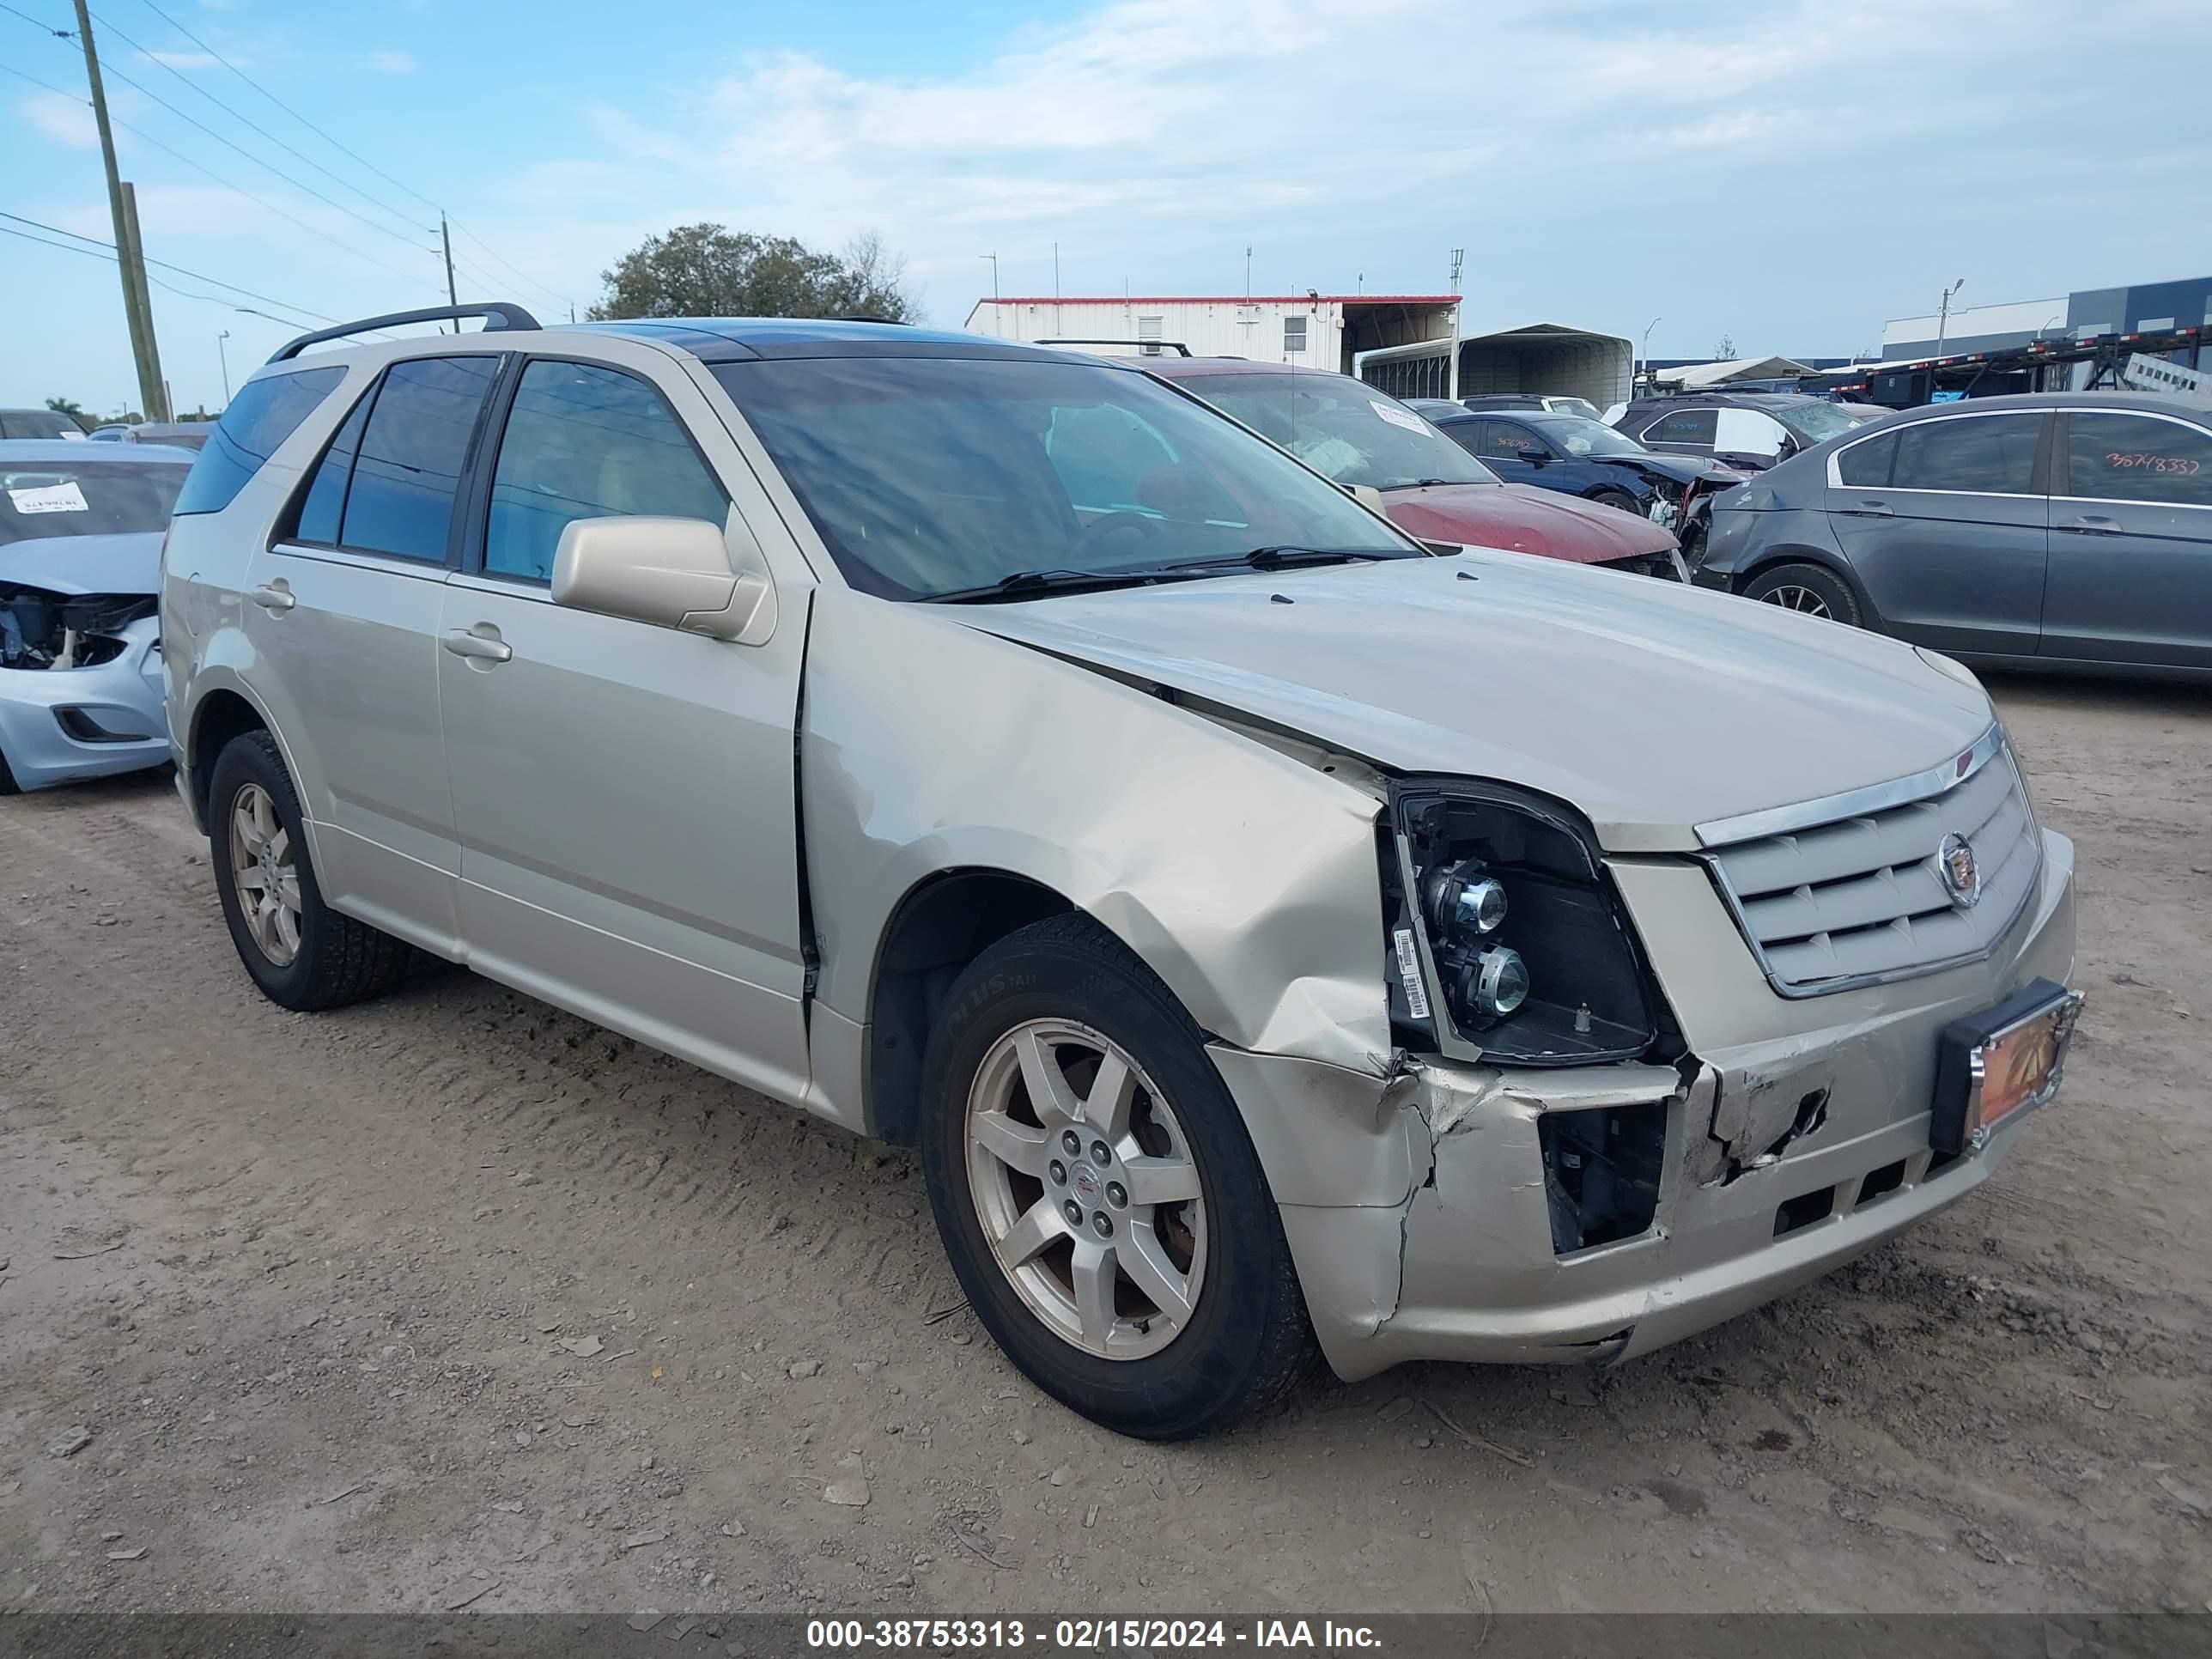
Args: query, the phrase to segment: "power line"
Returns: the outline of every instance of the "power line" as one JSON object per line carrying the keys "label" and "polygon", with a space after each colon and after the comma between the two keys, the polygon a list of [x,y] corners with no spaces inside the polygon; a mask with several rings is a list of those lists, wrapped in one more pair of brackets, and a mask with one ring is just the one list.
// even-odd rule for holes
{"label": "power line", "polygon": [[39,28],[43,32],[64,40],[69,39],[72,32],[65,29],[57,29],[12,5],[0,3],[0,10],[7,11]]}
{"label": "power line", "polygon": [[554,290],[525,274],[502,258],[484,241],[458,222],[448,219],[452,228],[468,238],[488,257],[518,279],[550,298],[563,304],[574,304],[574,298]]}
{"label": "power line", "polygon": [[[292,108],[151,0],[141,0],[148,10],[288,116],[360,166],[423,205],[443,213],[438,204],[382,169]],[[109,75],[308,195],[414,248],[419,246],[404,236],[349,208],[289,175],[185,112],[111,67]],[[425,282],[434,290],[438,284],[398,270],[354,249],[279,209],[223,180],[209,169],[137,129],[118,121],[130,131],[204,173],[261,206],[307,228],[354,256],[410,282]],[[404,222],[404,216],[389,204],[352,184],[279,139],[164,63],[163,67],[241,123],[359,196]],[[520,270],[477,234],[451,220],[452,226],[475,244],[494,263],[532,289],[562,304],[575,305],[574,297],[552,289]],[[0,8],[66,44],[73,38],[73,31],[55,28],[4,0],[0,0]],[[100,21],[135,49],[151,58],[155,55],[102,18]],[[64,97],[73,95],[24,75],[26,80]],[[479,276],[495,289],[500,285],[479,270]]]}
{"label": "power line", "polygon": [[[357,249],[306,220],[239,185],[198,161],[134,125],[118,118],[111,118],[112,124],[189,166],[250,202],[283,218],[338,248],[351,257],[367,263],[411,283],[423,283],[436,288],[428,278],[405,272]],[[88,107],[89,100],[42,81],[9,65],[0,64],[0,71],[4,71],[51,93]],[[104,66],[108,77],[135,86],[137,85],[111,66]],[[0,0],[0,9],[14,10],[13,7],[4,6],[4,0]],[[174,107],[165,104],[164,107]]]}
{"label": "power line", "polygon": [[[285,114],[346,156],[413,199],[443,214],[443,207],[370,161],[295,110],[150,0],[140,0],[144,7]],[[514,267],[482,239],[457,222],[449,222],[495,263],[535,290],[564,304],[574,304],[574,297],[552,289]]]}
{"label": "power line", "polygon": [[[311,310],[167,262],[148,258],[146,264],[322,322],[335,324],[341,319],[324,316]],[[115,258],[114,244],[0,210],[0,219],[91,245],[91,250],[70,249],[80,252],[99,250],[105,258]]]}
{"label": "power line", "polygon": [[174,66],[113,25],[106,16],[94,11],[92,15],[104,30],[164,69],[174,78],[264,139],[404,224],[409,224],[409,216],[368,192],[283,140],[202,87]]}
{"label": "power line", "polygon": [[[112,262],[116,255],[99,248],[77,246],[68,243],[54,241],[5,226],[0,226],[0,233],[56,249]],[[230,301],[219,295],[196,293],[176,286],[160,278],[149,276],[149,281],[166,292],[234,310]],[[306,326],[295,318],[276,318],[278,321],[295,326]],[[313,313],[303,313],[316,320],[329,321]]]}
{"label": "power line", "polygon": [[150,0],[141,0],[147,9],[287,115],[362,166],[408,195],[437,211],[439,205],[360,155],[288,106]]}

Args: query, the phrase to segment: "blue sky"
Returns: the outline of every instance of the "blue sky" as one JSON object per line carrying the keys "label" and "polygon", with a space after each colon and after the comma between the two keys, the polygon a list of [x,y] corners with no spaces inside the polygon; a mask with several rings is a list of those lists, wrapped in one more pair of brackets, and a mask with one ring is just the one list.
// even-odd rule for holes
{"label": "blue sky", "polygon": [[[999,262],[1005,292],[1050,292],[1055,241],[1063,292],[1241,292],[1248,244],[1256,289],[1439,292],[1459,246],[1470,328],[1552,321],[1650,336],[1656,356],[1703,356],[1725,334],[1745,353],[1843,354],[1878,342],[1885,319],[1930,311],[1943,284],[1964,275],[1963,305],[2212,270],[2212,139],[2184,67],[2203,40],[2203,0],[1121,0],[1104,5],[1018,5],[981,0],[763,7],[561,0],[153,0],[163,13],[405,188],[337,152],[212,60],[143,0],[96,0],[103,59],[145,90],[110,81],[123,172],[136,182],[148,255],[333,317],[435,303],[443,298],[433,202],[454,216],[464,298],[516,297],[547,315],[594,299],[601,270],[646,234],[702,217],[831,246],[879,232],[938,323],[958,326]],[[119,407],[134,388],[112,264],[0,236],[0,404],[67,394],[100,411]],[[10,11],[1,14],[0,210],[106,240],[110,226],[78,57]],[[165,368],[180,406],[221,403],[221,330],[234,380],[293,331],[224,301],[154,290]],[[68,0],[8,0],[52,27],[70,25]],[[173,288],[216,295],[204,283],[157,270]]]}

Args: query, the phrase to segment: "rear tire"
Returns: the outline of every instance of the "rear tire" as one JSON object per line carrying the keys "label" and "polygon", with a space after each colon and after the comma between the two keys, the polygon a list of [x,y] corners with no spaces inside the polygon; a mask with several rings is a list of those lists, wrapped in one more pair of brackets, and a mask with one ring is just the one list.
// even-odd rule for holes
{"label": "rear tire", "polygon": [[1808,562],[1778,566],[1759,573],[1742,590],[1744,596],[1808,615],[1856,626],[1861,623],[1861,611],[1856,597],[1847,584],[1826,568]]}
{"label": "rear tire", "polygon": [[0,752],[0,797],[9,796],[20,793],[20,788],[8,764],[4,752]]}
{"label": "rear tire", "polygon": [[1007,936],[969,964],[953,986],[925,1056],[921,1152],[933,1206],[949,1260],[976,1315],[1011,1360],[1048,1395],[1104,1426],[1139,1438],[1176,1441],[1223,1430],[1277,1403],[1311,1366],[1316,1347],[1278,1211],[1237,1108],[1206,1054],[1198,1028],[1158,977],[1098,923],[1079,914],[1051,917]]}
{"label": "rear tire", "polygon": [[207,811],[211,858],[224,917],[244,967],[264,995],[280,1006],[298,1012],[321,1011],[368,1000],[390,989],[404,973],[411,951],[404,942],[329,908],[323,901],[309,854],[298,796],[274,738],[266,731],[252,731],[231,739],[215,761]]}

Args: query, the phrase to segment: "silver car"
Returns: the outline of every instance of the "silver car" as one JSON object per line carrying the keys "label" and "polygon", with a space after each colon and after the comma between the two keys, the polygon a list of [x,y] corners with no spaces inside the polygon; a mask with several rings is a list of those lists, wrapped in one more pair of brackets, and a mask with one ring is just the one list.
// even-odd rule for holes
{"label": "silver car", "polygon": [[179,789],[210,837],[225,917],[247,973],[287,1008],[325,1009],[391,987],[413,948],[453,960],[848,1128],[916,1147],[950,1260],[981,1322],[1040,1388],[1115,1430],[1162,1439],[1214,1431],[1278,1398],[1317,1352],[1346,1378],[1413,1359],[1611,1362],[1644,1353],[1802,1283],[1975,1188],[2057,1087],[2074,1015],[2071,845],[2039,826],[2002,730],[1973,677],[1940,656],[1735,599],[1501,552],[1437,556],[1276,447],[1128,362],[896,325],[779,320],[644,321],[552,329],[501,305],[483,332],[279,354],[234,399],[178,508],[162,599]]}
{"label": "silver car", "polygon": [[161,535],[193,459],[183,452],[118,449],[76,441],[0,441],[0,794],[167,764],[171,755],[163,715],[164,684],[156,611]]}

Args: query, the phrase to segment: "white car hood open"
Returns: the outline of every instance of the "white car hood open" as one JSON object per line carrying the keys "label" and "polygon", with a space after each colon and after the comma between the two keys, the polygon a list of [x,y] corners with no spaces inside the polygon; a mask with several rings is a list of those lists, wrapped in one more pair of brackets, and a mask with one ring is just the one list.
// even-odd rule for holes
{"label": "white car hood open", "polygon": [[1972,744],[1993,719],[1986,697],[1894,641],[1769,606],[1652,579],[1516,555],[1471,551],[1460,556],[1301,569],[969,608],[961,618],[981,630],[1109,672],[1172,687],[1400,772],[1464,775],[1510,782],[1564,799],[1588,817],[1608,851],[1693,851],[1696,824],[1904,777],[1943,763]]}

